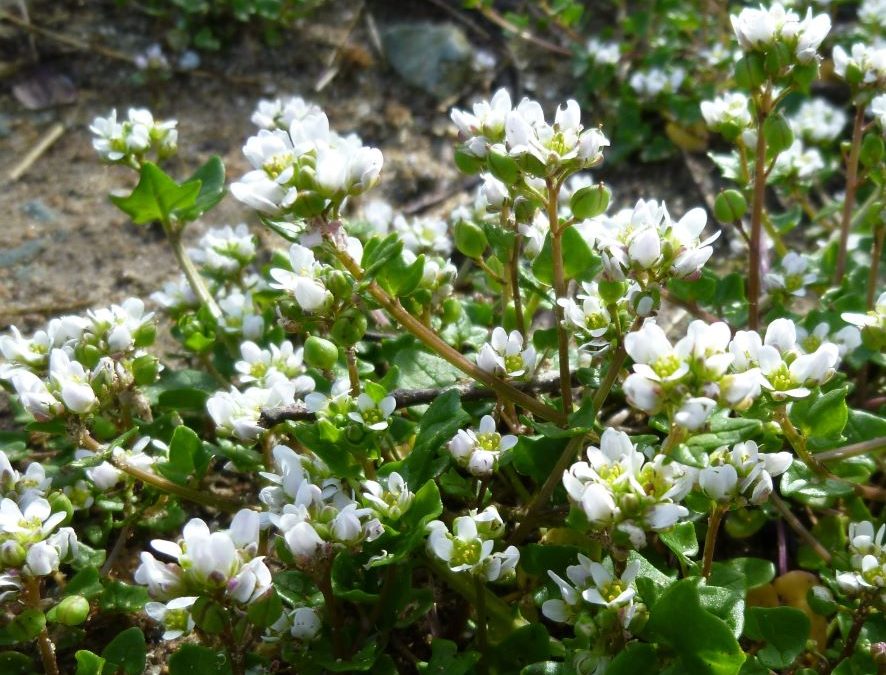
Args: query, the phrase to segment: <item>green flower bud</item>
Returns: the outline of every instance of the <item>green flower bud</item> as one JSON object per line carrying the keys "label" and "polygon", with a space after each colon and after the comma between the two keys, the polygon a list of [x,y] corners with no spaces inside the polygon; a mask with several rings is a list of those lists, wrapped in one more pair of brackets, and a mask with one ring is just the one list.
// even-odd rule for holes
{"label": "green flower bud", "polygon": [[141,386],[152,384],[156,379],[159,368],[159,362],[157,358],[149,354],[145,354],[133,360],[132,365],[132,372],[135,383]]}
{"label": "green flower bud", "polygon": [[305,342],[304,347],[304,361],[308,366],[322,370],[328,370],[332,368],[338,360],[338,347],[330,341],[316,336],[309,336]]}
{"label": "green flower bud", "polygon": [[456,225],[454,231],[454,240],[456,248],[468,258],[480,258],[487,247],[488,243],[485,233],[482,228],[472,222],[461,220]]}
{"label": "green flower bud", "polygon": [[324,281],[327,288],[333,295],[337,299],[342,299],[349,298],[353,292],[353,287],[345,273],[339,270],[331,270],[325,277]]}
{"label": "green flower bud", "polygon": [[734,189],[729,189],[721,192],[717,197],[714,204],[714,215],[720,221],[726,223],[733,223],[741,220],[747,211],[747,201],[742,193]]}
{"label": "green flower bud", "polygon": [[366,317],[360,312],[354,311],[343,314],[336,320],[331,329],[330,335],[335,342],[347,346],[352,346],[362,339],[367,329],[368,325]]}
{"label": "green flower bud", "polygon": [[53,513],[58,512],[64,512],[66,515],[65,519],[60,523],[60,526],[65,526],[71,523],[74,512],[74,508],[69,498],[63,492],[56,492],[49,495],[47,498]]}
{"label": "green flower bud", "polygon": [[9,540],[0,545],[0,565],[7,568],[19,568],[24,564],[26,557],[26,551],[21,544],[13,540]]}
{"label": "green flower bud", "polygon": [[570,201],[570,206],[573,214],[577,219],[582,220],[600,215],[605,212],[609,204],[611,196],[610,190],[601,183],[595,186],[589,186],[578,190],[572,194]]}
{"label": "green flower bud", "polygon": [[94,368],[98,363],[102,355],[102,351],[92,344],[80,344],[75,349],[75,356],[77,360],[87,368]]}
{"label": "green flower bud", "polygon": [[88,617],[90,610],[90,606],[89,602],[85,597],[78,595],[73,595],[63,599],[56,607],[54,613],[55,621],[66,626],[74,626],[82,624]]}
{"label": "green flower bud", "polygon": [[763,57],[757,53],[751,53],[746,55],[737,61],[735,65],[735,79],[738,86],[744,89],[756,89],[765,81],[766,77],[764,66]]}
{"label": "green flower bud", "polygon": [[156,328],[155,324],[148,322],[139,327],[133,335],[134,346],[137,348],[143,348],[152,345],[156,336]]}

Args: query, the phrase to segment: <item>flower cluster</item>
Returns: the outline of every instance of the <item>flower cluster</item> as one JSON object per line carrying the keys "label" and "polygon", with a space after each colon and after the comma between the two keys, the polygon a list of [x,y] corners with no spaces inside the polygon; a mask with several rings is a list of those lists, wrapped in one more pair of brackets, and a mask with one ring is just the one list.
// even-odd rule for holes
{"label": "flower cluster", "polygon": [[854,86],[876,89],[881,88],[886,80],[886,48],[859,42],[852,45],[849,52],[838,45],[834,47],[832,56],[834,65],[834,71],[837,76]]}
{"label": "flower cluster", "polygon": [[581,511],[591,526],[596,529],[607,529],[624,534],[636,549],[646,544],[645,530],[660,531],[668,529],[688,514],[688,510],[679,503],[692,488],[695,475],[676,462],[667,462],[662,454],[649,461],[625,433],[608,427],[601,436],[600,447],[591,446],[587,450],[587,460],[573,464],[563,475],[563,483],[571,503]]}
{"label": "flower cluster", "polygon": [[683,278],[696,278],[713,252],[711,245],[720,235],[719,231],[704,240],[699,239],[707,221],[706,212],[700,208],[691,209],[678,221],[672,220],[664,203],[640,200],[633,209],[623,209],[611,216],[602,216],[593,220],[587,229],[588,234],[594,238],[595,246],[603,259],[605,279],[613,281],[622,281],[631,277],[644,286],[653,281],[672,277]]}
{"label": "flower cluster", "polygon": [[517,378],[531,375],[535,366],[537,355],[535,349],[531,344],[524,348],[523,336],[516,330],[508,334],[502,327],[496,327],[492,333],[490,342],[484,344],[477,356],[477,364],[482,370],[502,376]]}
{"label": "flower cluster", "polygon": [[129,109],[126,121],[118,121],[116,109],[107,117],[95,117],[89,130],[94,134],[93,147],[105,162],[125,164],[137,169],[150,156],[162,159],[174,155],[177,149],[177,138],[176,121],[157,121],[147,109]]}
{"label": "flower cluster", "polygon": [[252,386],[242,391],[234,387],[227,391],[220,391],[214,394],[207,400],[206,409],[216,425],[216,433],[222,436],[233,436],[243,442],[254,443],[265,430],[259,423],[262,410],[293,404],[297,393],[303,394],[313,389],[313,381],[309,377],[302,381],[306,384],[309,379],[311,387],[305,391],[297,391],[296,382],[281,378],[262,386]]}
{"label": "flower cluster", "polygon": [[36,463],[30,464],[23,475],[13,468],[6,454],[0,450],[0,569],[3,573],[4,580],[12,580],[13,586],[18,586],[17,576],[35,577],[49,575],[57,571],[61,563],[67,561],[77,553],[77,539],[75,531],[69,527],[57,528],[67,517],[67,513],[60,509],[54,509],[49,500],[51,481],[46,476],[42,466]]}
{"label": "flower cluster", "polygon": [[879,593],[882,599],[886,585],[886,550],[883,545],[886,532],[886,524],[876,528],[869,520],[849,524],[848,534],[851,570],[837,573],[836,582],[840,589],[849,594],[856,595],[867,593]]}
{"label": "flower cluster", "polygon": [[498,468],[502,455],[517,443],[517,437],[513,435],[500,435],[496,430],[496,424],[493,417],[486,415],[481,419],[479,427],[476,431],[472,429],[461,430],[448,442],[448,450],[458,465],[465,468],[473,475],[483,477],[492,475]]}
{"label": "flower cluster", "polygon": [[665,69],[655,67],[633,73],[630,78],[629,85],[641,97],[651,99],[663,93],[674,93],[678,91],[686,76],[686,71],[682,67],[677,66]]}
{"label": "flower cluster", "polygon": [[211,274],[226,277],[239,275],[245,267],[254,261],[256,254],[256,245],[255,238],[245,224],[240,224],[235,227],[227,226],[209,229],[200,239],[197,247],[188,249],[188,253],[193,261]]}
{"label": "flower cluster", "polygon": [[767,273],[764,278],[766,286],[771,292],[781,292],[798,297],[806,296],[806,287],[817,280],[817,276],[813,273],[808,271],[809,261],[806,256],[790,251],[782,259],[779,264],[780,270]]}
{"label": "flower cluster", "polygon": [[582,614],[592,610],[611,610],[617,613],[620,625],[627,629],[636,613],[637,607],[634,601],[637,593],[634,582],[639,572],[639,562],[635,561],[628,564],[620,576],[613,574],[612,559],[606,559],[605,564],[598,563],[579,553],[577,565],[571,565],[565,570],[568,581],[552,571],[547,572],[558,588],[562,598],[546,600],[542,606],[542,612],[546,618],[559,623],[577,624],[582,622]]}
{"label": "flower cluster", "polygon": [[383,163],[382,151],[364,145],[357,135],[342,136],[330,129],[327,116],[318,107],[294,98],[288,102],[263,102],[252,118],[263,129],[247,140],[243,150],[253,169],[231,185],[231,192],[238,200],[266,215],[275,217],[316,215],[331,205],[338,209],[346,197],[366,192],[377,182]]}
{"label": "flower cluster", "polygon": [[782,474],[789,468],[793,458],[790,452],[760,453],[757,445],[753,440],[735,444],[731,450],[727,447],[720,448],[709,455],[709,466],[699,470],[697,477],[698,486],[705,495],[716,502],[740,506],[748,503],[756,505],[764,503],[772,492],[773,488],[772,478]]}
{"label": "flower cluster", "polygon": [[131,297],[121,304],[89,311],[86,316],[68,316],[51,320],[47,327],[26,339],[13,325],[10,335],[0,336],[0,350],[6,362],[0,365],[0,378],[10,381],[24,408],[37,419],[43,421],[67,413],[82,415],[94,412],[101,401],[112,401],[115,394],[128,389],[134,384],[149,384],[157,374],[158,367],[155,359],[140,350],[154,341],[155,328],[152,315],[144,312],[144,302]]}
{"label": "flower cluster", "polygon": [[819,144],[830,144],[839,138],[847,123],[848,119],[844,109],[835,106],[822,98],[814,98],[802,102],[789,120],[793,133],[809,142]]}
{"label": "flower cluster", "polygon": [[777,45],[782,44],[790,48],[798,62],[807,63],[818,58],[817,50],[831,29],[830,17],[826,14],[813,16],[811,8],[807,11],[807,15],[801,20],[797,14],[775,2],[770,8],[745,8],[737,15],[730,15],[732,27],[742,49],[747,52],[761,51],[766,52]]}
{"label": "flower cluster", "polygon": [[886,350],[886,291],[876,299],[874,309],[864,314],[860,313],[848,312],[842,314],[841,318],[848,323],[860,329],[862,339],[867,346],[876,351]]}
{"label": "flower cluster", "polygon": [[223,603],[238,607],[245,607],[259,599],[271,588],[271,574],[262,556],[258,556],[260,520],[259,513],[244,508],[235,515],[228,530],[211,531],[208,525],[199,518],[192,519],[184,527],[181,538],[177,542],[155,539],[150,546],[158,553],[175,561],[162,564],[151,552],[143,552],[134,576],[136,582],[145,585],[154,601],[147,604],[144,609],[150,617],[164,626],[164,639],[174,639],[190,631],[195,626],[190,610],[201,595],[223,598]]}
{"label": "flower cluster", "polygon": [[750,113],[748,97],[740,92],[734,92],[722,95],[712,100],[701,102],[700,107],[702,115],[708,127],[729,139],[734,139],[751,126],[753,121]]}
{"label": "flower cluster", "polygon": [[[358,550],[363,541],[370,541],[380,536],[383,530],[375,509],[377,504],[367,507],[361,506],[345,483],[331,476],[328,470],[319,459],[299,454],[285,446],[276,446],[272,452],[277,472],[261,474],[273,484],[261,490],[260,499],[269,509],[269,521],[278,529],[288,549],[300,567],[308,570],[317,560],[328,560],[334,548]],[[395,480],[387,485],[389,489],[397,487]],[[383,495],[385,491],[380,485],[379,492]],[[367,487],[369,494],[373,494],[372,488]]]}
{"label": "flower cluster", "polygon": [[239,374],[239,381],[244,384],[254,384],[260,387],[270,387],[279,382],[292,382],[298,394],[314,391],[315,383],[311,377],[305,374],[304,361],[304,350],[300,347],[296,349],[291,342],[285,340],[278,344],[270,344],[268,348],[263,349],[253,341],[245,341],[240,346],[241,360],[235,363],[234,367]]}
{"label": "flower cluster", "polygon": [[543,177],[552,172],[558,172],[567,167],[574,171],[595,166],[603,160],[602,150],[609,145],[609,141],[598,128],[585,129],[581,123],[581,112],[576,101],[571,100],[557,110],[553,125],[546,122],[542,108],[538,102],[525,98],[514,108],[508,91],[502,89],[497,91],[490,101],[482,101],[474,105],[472,113],[454,108],[450,116],[458,129],[463,142],[461,150],[469,156],[480,159],[490,158],[493,165],[502,157],[516,160],[530,176]]}
{"label": "flower cluster", "polygon": [[465,572],[482,578],[488,581],[506,581],[513,577],[519,560],[519,550],[514,546],[509,546],[503,551],[494,553],[495,541],[504,534],[504,524],[494,505],[481,512],[458,517],[454,519],[451,531],[442,521],[436,520],[429,523],[427,527],[429,534],[427,544],[429,552],[446,563],[453,572],[460,573]]}

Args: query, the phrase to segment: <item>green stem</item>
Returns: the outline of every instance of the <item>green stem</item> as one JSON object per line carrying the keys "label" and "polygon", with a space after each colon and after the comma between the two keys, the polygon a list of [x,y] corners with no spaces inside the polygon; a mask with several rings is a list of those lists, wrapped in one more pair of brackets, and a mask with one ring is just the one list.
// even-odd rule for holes
{"label": "green stem", "polygon": [[569,335],[564,325],[565,311],[558,301],[565,298],[567,293],[562,248],[562,241],[563,229],[559,226],[558,203],[559,184],[549,178],[547,182],[548,194],[547,207],[552,247],[553,283],[555,294],[554,308],[558,340],[558,355],[563,409],[567,414],[571,412],[573,407],[569,361]]}
{"label": "green stem", "polygon": [[523,541],[533,528],[536,515],[545,505],[562,479],[563,473],[574,460],[576,453],[583,443],[585,435],[581,434],[570,439],[554,467],[534,499],[528,507],[518,526],[511,535],[508,543],[516,545]]}
{"label": "green stem", "polygon": [[217,322],[222,319],[223,313],[211,294],[202,277],[185,249],[181,236],[181,231],[164,222],[164,229],[175,256],[193,292],[200,302],[209,312],[213,319]]}
{"label": "green stem", "polygon": [[702,574],[705,578],[709,577],[711,571],[718,532],[723,519],[727,511],[727,508],[717,503],[713,508],[710,514],[706,533],[703,557]]}
{"label": "green stem", "polygon": [[475,575],[474,580],[476,599],[476,606],[477,638],[479,650],[481,654],[481,672],[488,671],[488,644],[487,627],[486,604],[486,589],[482,579],[479,575]]}
{"label": "green stem", "polygon": [[842,214],[839,245],[834,277],[834,284],[840,286],[845,272],[848,240],[858,184],[857,176],[860,151],[863,133],[865,106],[857,103],[850,152],[847,162],[847,169],[846,186]]}
{"label": "green stem", "polygon": [[[46,675],[60,675],[55,653],[55,647],[49,636],[46,626],[44,625],[37,637],[38,648],[40,653],[41,659]],[[38,578],[28,576],[23,578],[25,596],[28,606],[42,612],[40,586],[41,582]]]}
{"label": "green stem", "polygon": [[[375,282],[370,281],[366,289],[380,305],[408,331],[427,347],[467,375],[490,388],[503,398],[511,401],[537,416],[560,425],[566,424],[566,415],[531,396],[492,374],[481,369],[408,312],[396,299],[392,297]],[[333,244],[332,248],[335,255],[350,274],[358,281],[363,280],[363,270],[347,253]]]}
{"label": "green stem", "polygon": [[522,242],[522,234],[516,233],[510,267],[512,295],[513,299],[517,329],[525,341],[526,337],[526,322],[523,310],[521,293],[519,285],[519,275],[520,253]]}
{"label": "green stem", "polygon": [[361,389],[358,369],[357,364],[356,350],[354,346],[346,348],[346,356],[350,387],[350,393],[352,397],[357,398],[360,394]]}

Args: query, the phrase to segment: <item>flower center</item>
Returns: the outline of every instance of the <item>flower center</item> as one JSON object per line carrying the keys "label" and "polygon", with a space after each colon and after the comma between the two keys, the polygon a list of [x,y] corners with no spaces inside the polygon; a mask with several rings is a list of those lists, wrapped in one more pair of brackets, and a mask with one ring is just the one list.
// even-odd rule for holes
{"label": "flower center", "polygon": [[273,156],[263,164],[263,168],[270,178],[275,179],[287,169],[291,165],[293,158],[292,153],[288,152],[282,152]]}
{"label": "flower center", "polygon": [[627,585],[619,579],[615,579],[605,584],[600,588],[598,589],[603,597],[607,602],[613,602],[627,589]]}
{"label": "flower center", "polygon": [[183,608],[169,610],[168,608],[163,619],[164,624],[168,630],[186,631],[188,627],[189,612]]}
{"label": "flower center", "polygon": [[512,372],[522,370],[524,366],[523,362],[523,358],[521,354],[512,355],[506,356],[504,358],[505,367],[507,372]]}
{"label": "flower center", "polygon": [[479,539],[474,539],[469,541],[465,541],[455,538],[453,541],[453,549],[450,562],[454,566],[466,564],[467,565],[474,565],[478,563],[481,555],[481,543]]}
{"label": "flower center", "polygon": [[482,450],[491,451],[496,451],[499,447],[501,438],[499,434],[495,432],[477,434],[477,443]]}
{"label": "flower center", "polygon": [[681,365],[681,359],[675,354],[670,354],[660,357],[652,366],[653,371],[661,378],[666,378],[677,372]]}
{"label": "flower center", "polygon": [[770,382],[776,390],[785,390],[791,388],[794,384],[787,366],[786,364],[782,363],[776,370],[767,375]]}

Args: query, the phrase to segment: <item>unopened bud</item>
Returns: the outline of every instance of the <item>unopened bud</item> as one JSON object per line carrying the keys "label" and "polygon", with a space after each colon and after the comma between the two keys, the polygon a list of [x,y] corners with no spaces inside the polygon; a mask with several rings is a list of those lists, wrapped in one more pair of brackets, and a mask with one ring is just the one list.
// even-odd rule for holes
{"label": "unopened bud", "polygon": [[308,366],[322,370],[330,370],[338,360],[338,347],[330,341],[316,336],[309,336],[305,342],[304,347],[304,361]]}
{"label": "unopened bud", "polygon": [[59,623],[68,626],[75,626],[83,623],[89,615],[90,609],[90,605],[88,601],[85,597],[78,595],[73,595],[63,599],[56,607],[54,612],[55,620]]}

